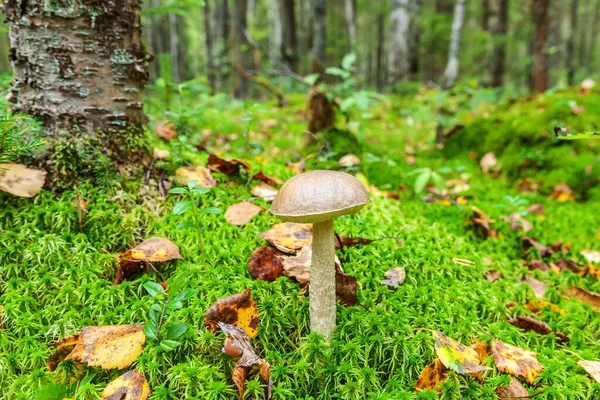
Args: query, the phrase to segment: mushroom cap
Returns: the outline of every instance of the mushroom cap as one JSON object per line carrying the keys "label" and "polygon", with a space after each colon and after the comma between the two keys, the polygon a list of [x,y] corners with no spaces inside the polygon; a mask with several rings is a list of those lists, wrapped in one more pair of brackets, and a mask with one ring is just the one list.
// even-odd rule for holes
{"label": "mushroom cap", "polygon": [[286,181],[276,195],[271,207],[270,212],[285,221],[304,223],[315,223],[333,219],[339,216],[357,213],[369,200],[369,194],[363,184],[353,176],[343,172],[324,170],[317,170],[300,174]]}

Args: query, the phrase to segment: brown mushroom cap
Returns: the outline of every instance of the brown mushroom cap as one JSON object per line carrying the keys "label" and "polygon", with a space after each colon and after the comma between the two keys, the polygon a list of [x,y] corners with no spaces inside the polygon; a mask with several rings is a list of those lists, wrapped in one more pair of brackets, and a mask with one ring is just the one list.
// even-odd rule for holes
{"label": "brown mushroom cap", "polygon": [[315,223],[333,219],[339,216],[357,213],[369,200],[369,194],[363,184],[353,176],[343,172],[323,170],[317,170],[300,174],[285,182],[275,197],[270,210],[275,215],[286,221],[302,223]]}

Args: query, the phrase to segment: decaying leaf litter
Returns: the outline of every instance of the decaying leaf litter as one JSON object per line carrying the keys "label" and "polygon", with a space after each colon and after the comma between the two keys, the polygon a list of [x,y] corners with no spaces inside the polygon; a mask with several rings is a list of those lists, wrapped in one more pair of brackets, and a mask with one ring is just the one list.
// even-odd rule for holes
{"label": "decaying leaf litter", "polygon": [[[565,235],[561,234],[548,236],[541,230],[540,225],[546,225],[550,222],[541,221],[530,215],[521,217],[533,224],[532,231],[528,233],[533,240],[551,250],[546,250],[532,246],[533,250],[522,253],[520,249],[523,236],[521,230],[513,230],[511,225],[513,225],[512,221],[505,221],[502,217],[509,218],[512,214],[508,212],[498,212],[488,204],[487,206],[472,198],[469,198],[469,205],[460,209],[454,204],[447,205],[443,203],[437,204],[433,203],[428,210],[435,212],[442,209],[444,213],[451,209],[461,215],[456,220],[464,221],[473,217],[469,212],[469,208],[471,204],[478,206],[482,210],[484,210],[492,221],[490,226],[498,233],[497,238],[490,237],[488,240],[493,242],[493,244],[484,244],[487,254],[482,250],[478,251],[476,256],[472,257],[468,252],[464,253],[453,254],[453,258],[469,261],[456,264],[456,268],[451,270],[456,274],[471,274],[465,270],[471,269],[478,273],[476,279],[474,273],[471,279],[479,285],[499,285],[504,288],[511,287],[506,285],[513,284],[515,288],[521,287],[520,279],[534,279],[547,286],[546,293],[541,295],[541,300],[535,300],[534,292],[529,292],[526,297],[514,295],[510,300],[518,304],[505,309],[502,313],[504,317],[500,320],[506,321],[524,316],[536,316],[531,318],[539,318],[540,322],[549,326],[553,332],[559,332],[563,323],[567,325],[569,337],[578,335],[569,322],[575,317],[572,314],[573,310],[584,310],[585,313],[592,312],[592,308],[580,305],[579,301],[587,302],[585,299],[595,299],[594,293],[600,291],[596,285],[596,279],[594,273],[594,268],[598,266],[593,260],[593,254],[585,257],[586,252],[579,254],[584,250],[589,250],[593,251],[597,248],[594,242],[587,242],[584,244],[576,243],[582,238],[575,235]],[[352,222],[344,220],[342,226],[347,229],[339,232],[349,236],[371,238],[370,239],[392,234],[400,235],[403,239],[404,247],[394,248],[391,243],[380,242],[369,244],[365,244],[352,248],[346,250],[349,254],[344,258],[339,250],[337,255],[344,263],[345,271],[356,277],[358,281],[358,296],[359,306],[352,307],[346,311],[343,309],[338,309],[338,313],[345,315],[346,312],[356,312],[363,307],[371,307],[369,301],[372,301],[370,291],[377,291],[377,293],[385,293],[385,296],[393,296],[394,299],[401,302],[407,300],[400,300],[407,297],[410,298],[412,292],[420,288],[427,288],[431,289],[431,281],[436,282],[436,274],[431,272],[428,268],[414,259],[404,259],[399,256],[407,247],[413,251],[419,247],[413,247],[418,241],[417,237],[409,232],[403,235],[401,232],[391,229],[380,229],[373,226],[372,230],[357,229],[353,225],[357,221],[351,220]],[[537,383],[541,379],[536,371],[539,371],[540,367],[532,361],[532,355],[525,351],[531,351],[534,347],[536,353],[540,354],[547,345],[541,345],[543,339],[533,339],[522,331],[520,327],[512,327],[508,325],[501,325],[502,329],[499,332],[497,325],[493,332],[490,331],[489,326],[490,322],[485,317],[480,321],[472,324],[472,328],[468,332],[462,332],[458,333],[458,337],[463,338],[464,343],[468,343],[470,336],[477,336],[482,340],[491,343],[493,342],[478,334],[477,330],[487,331],[504,344],[522,349],[529,363],[534,366],[531,372],[525,367],[519,365],[519,361],[508,362],[509,366],[506,367],[507,361],[500,361],[500,367],[493,356],[490,360],[489,355],[486,362],[479,362],[484,366],[492,370],[478,371],[479,373],[483,373],[483,383],[480,385],[486,385],[486,381],[490,374],[499,374],[501,370],[508,374],[513,374],[517,377],[517,381],[528,390],[528,393],[533,394],[544,389],[544,386],[537,387],[529,382],[537,375]],[[283,261],[287,257],[291,258],[296,257],[304,250],[310,248],[305,244],[299,247],[294,243],[288,241],[278,245],[287,251],[282,252],[280,248],[269,244],[257,236],[262,232],[266,232],[271,227],[275,225],[279,222],[265,213],[254,216],[251,220],[242,225],[232,228],[237,230],[237,234],[249,241],[251,245],[247,247],[243,255],[236,257],[239,267],[235,268],[237,276],[246,276],[246,284],[250,284],[254,293],[255,287],[250,278],[252,275],[249,270],[248,263],[254,251],[263,247],[270,249],[269,253],[276,252],[274,257],[281,257]],[[231,181],[228,174],[211,170],[211,175],[204,170],[198,168],[198,171],[202,171],[200,177],[208,177],[208,185],[215,183],[214,187],[221,191],[223,198],[228,199],[223,203],[230,206],[253,197],[261,197],[251,193],[251,189],[259,182],[264,182],[260,180],[255,181],[248,186],[244,186],[247,178],[258,174],[258,170],[252,169],[246,178],[246,169],[242,167],[238,178],[232,173],[232,178],[240,188],[236,189],[234,185],[230,188],[226,185]],[[125,253],[128,249],[132,249],[146,237],[157,236],[169,237],[172,242],[177,244],[182,250],[183,259],[179,260],[175,258],[165,265],[169,270],[183,268],[190,269],[182,265],[188,262],[187,257],[187,247],[190,243],[177,234],[163,233],[156,232],[140,238],[128,246],[124,246],[117,249],[111,246],[111,253],[115,254],[119,252]],[[567,347],[560,347],[552,348],[552,354],[558,354],[562,357],[566,357],[579,362],[578,369],[569,368],[569,373],[573,376],[583,376],[587,377],[586,370],[589,374],[589,380],[593,381],[594,373],[589,371],[594,371],[594,364],[587,364],[583,361],[578,361],[578,357],[572,357],[567,353],[562,353],[560,349]],[[252,339],[255,348],[260,358],[271,365],[271,372],[276,366],[276,361],[277,357],[269,358],[269,354],[273,351],[272,345],[268,345],[260,338],[262,334],[268,335],[271,333],[261,333],[259,328],[258,336]],[[399,284],[394,290],[381,285],[381,281],[389,277],[385,276],[386,272],[395,268],[400,268],[400,266],[405,266],[406,278],[404,282]],[[148,269],[148,274],[133,276],[133,280],[125,284],[127,285],[135,285],[143,280],[150,279],[159,278],[163,264],[153,264],[162,260],[149,260],[158,271],[153,271],[152,268]],[[400,212],[405,205],[409,210],[417,210],[418,207],[411,205],[409,200],[402,198],[401,204],[393,204],[393,199],[382,198],[372,207],[375,209],[384,205]],[[267,291],[277,290],[278,285],[284,285],[288,290],[293,289],[297,290],[296,294],[289,293],[293,296],[299,296],[295,299],[302,299],[303,295],[300,287],[291,280],[287,283],[287,278],[278,280],[274,282],[270,282]],[[511,249],[509,252],[513,258],[515,265],[509,268],[505,262],[496,263],[501,257],[490,253],[495,245]],[[575,251],[567,251],[567,254],[563,254],[562,251],[553,250],[549,243],[553,243],[559,237],[564,239],[571,243]],[[484,281],[483,271],[491,268],[495,268],[502,273],[502,276],[492,282]],[[233,385],[240,381],[241,372],[235,373],[238,378],[228,381],[233,375],[233,364],[231,364],[229,369],[222,369],[222,373],[226,375],[224,381],[228,382]],[[461,239],[463,237],[476,238],[476,236],[469,236],[469,225],[462,226],[459,232],[447,236]],[[272,378],[272,384],[276,387],[279,385],[286,385],[285,374],[281,374],[274,376],[272,371],[270,378]],[[556,212],[556,208],[538,197],[535,199],[544,202],[546,210],[546,218],[551,219]],[[593,341],[583,339],[582,343],[586,345],[577,344],[576,353],[586,352],[586,346],[594,347]],[[225,297],[234,293],[242,293],[247,286],[236,286],[236,291],[231,288],[226,291],[222,291],[220,297]],[[264,384],[266,390],[266,381],[262,375],[261,367],[257,366],[248,376],[253,377],[253,373],[257,373],[256,379]],[[561,205],[571,203],[570,199],[565,201],[566,195],[558,194],[547,201],[555,201]],[[436,327],[443,330],[449,337],[455,337],[455,330],[451,327],[447,328],[434,322],[429,322],[435,324],[431,327]],[[262,305],[261,300],[265,300],[262,294],[256,301],[258,310],[258,314],[268,320],[272,320],[272,316],[264,315],[261,309]],[[516,262],[521,259],[526,263],[525,269],[521,276],[515,276],[513,268],[523,268]],[[548,269],[544,271],[538,268],[529,268],[527,265],[532,263],[538,261],[548,265]],[[411,341],[420,340],[410,332],[405,332],[405,336],[404,343],[409,345]],[[480,257],[483,255],[492,259],[492,264],[481,270],[482,263]],[[508,303],[508,295],[498,297],[497,307],[503,307]],[[432,316],[434,321],[437,313],[426,308],[419,313],[424,316]],[[543,358],[539,357],[538,363],[541,362],[547,369],[549,360],[549,356],[545,353]],[[393,254],[398,255],[386,260],[385,254],[381,253],[380,246]],[[379,265],[377,269],[377,274],[370,275],[367,268],[374,264]],[[573,280],[572,284],[564,284],[558,285],[557,280],[564,281],[563,275]],[[202,300],[204,306],[201,315],[208,309],[212,300]],[[436,293],[442,302],[446,301],[448,295],[437,291]],[[372,257],[368,257],[370,252],[375,253],[385,261],[378,261]],[[228,197],[227,190],[238,190],[236,192],[236,198]],[[183,349],[181,350],[191,355],[197,353],[197,349]],[[147,375],[147,371],[143,363],[143,355],[140,367],[143,375]],[[436,368],[445,372],[439,374],[456,374],[459,373],[451,369],[451,372],[445,371],[439,366]],[[263,203],[261,198],[256,203],[261,207],[268,209],[268,204]],[[423,363],[436,363],[435,358],[423,359]],[[105,273],[104,277],[109,283],[113,276],[109,273]],[[94,214],[94,206],[93,201],[88,207],[91,213]],[[586,354],[585,359],[595,360],[594,355]],[[172,184],[183,184],[184,180],[180,181],[175,178]],[[477,378],[472,377],[460,378],[463,379],[472,380],[476,382]],[[440,248],[429,250],[434,254],[440,251]],[[194,329],[203,329],[201,323],[196,325]],[[439,386],[443,390],[448,390],[447,384]],[[458,306],[450,309],[457,311],[457,315],[460,315]],[[513,354],[516,352],[513,348],[509,348],[508,353]],[[282,168],[280,177],[284,177],[286,172]],[[399,311],[393,306],[388,312]],[[481,239],[473,239],[476,247],[480,245],[476,241]],[[527,345],[529,341],[533,341],[533,348]],[[247,162],[252,166],[253,160],[249,158]],[[515,385],[512,377],[509,386]],[[425,366],[425,364],[419,365],[419,371]],[[415,384],[419,372],[417,372],[414,379]],[[144,323],[143,319],[131,322],[139,322]],[[225,336],[219,336],[221,343]],[[500,387],[495,391],[500,394],[501,390]],[[556,384],[556,382],[545,382],[547,384]],[[442,227],[442,234],[448,234],[444,230]],[[282,275],[285,267],[281,265]],[[263,288],[260,288],[257,292],[262,293]],[[345,332],[346,328],[342,325],[341,329]],[[537,397],[543,398],[544,392]],[[222,158],[232,160],[234,160],[238,158]],[[425,280],[422,271],[426,271]],[[549,317],[549,313],[553,313],[554,317]],[[406,390],[412,390],[409,384]],[[112,267],[114,272],[115,263],[113,262]],[[560,313],[566,309],[567,314]],[[219,223],[226,224],[224,219]],[[468,301],[473,299],[467,295]],[[595,302],[590,300],[592,307]],[[410,203],[406,205],[402,204],[408,201]],[[440,229],[437,226],[431,230]],[[586,330],[588,329],[585,325],[582,329]],[[273,187],[276,191],[278,184]],[[376,289],[376,285],[383,287]],[[446,242],[449,248],[451,243]],[[388,336],[392,337],[391,330]],[[511,291],[521,289],[508,289]],[[287,330],[292,333],[292,328]],[[447,368],[442,362],[442,367]],[[156,387],[161,387],[160,382]],[[374,221],[378,220],[370,216]],[[517,225],[523,225],[517,221]],[[431,346],[431,340],[427,344]],[[236,392],[239,388],[239,385],[237,385]],[[200,163],[203,166],[208,164]],[[407,315],[403,316],[408,320]],[[473,181],[470,186],[474,186]],[[407,226],[411,228],[411,223]],[[598,228],[594,233],[598,233]],[[587,259],[592,256],[592,260]],[[358,266],[360,263],[366,264]],[[385,292],[380,291],[385,288]],[[151,383],[153,378],[149,378]],[[155,377],[154,382],[158,382]],[[519,389],[515,389],[519,394]],[[587,361],[593,363],[596,361]],[[435,262],[432,257],[431,261]],[[415,154],[419,155],[419,151]],[[577,276],[576,280],[573,276]],[[577,327],[581,327],[580,323]],[[570,298],[573,300],[566,300]],[[120,371],[126,373],[126,371]]]}

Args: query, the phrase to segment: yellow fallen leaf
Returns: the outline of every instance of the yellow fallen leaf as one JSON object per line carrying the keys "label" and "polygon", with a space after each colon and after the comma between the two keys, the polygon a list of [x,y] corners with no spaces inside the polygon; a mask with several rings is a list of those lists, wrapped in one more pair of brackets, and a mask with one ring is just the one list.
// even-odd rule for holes
{"label": "yellow fallen leaf", "polygon": [[191,181],[196,180],[197,182],[197,186],[202,186],[208,188],[212,188],[216,187],[216,181],[213,177],[209,169],[205,167],[201,166],[189,166],[185,167],[182,167],[176,170],[175,173],[177,179],[181,184],[186,185]]}
{"label": "yellow fallen leaf", "polygon": [[254,216],[260,213],[263,209],[263,208],[246,201],[242,201],[244,202],[237,203],[230,206],[225,213],[225,217],[227,221],[234,225],[243,225],[249,222],[252,218]]}
{"label": "yellow fallen leaf", "polygon": [[312,243],[312,225],[308,224],[298,224],[289,222],[276,224],[267,231],[260,234],[259,236],[281,251],[292,254],[306,246]]}
{"label": "yellow fallen leaf", "polygon": [[28,168],[24,165],[18,164],[0,164],[0,190],[4,191],[16,196],[23,197],[34,197],[42,188],[45,182],[46,171]]}
{"label": "yellow fallen leaf", "polygon": [[580,360],[579,362],[578,360],[578,365],[582,367],[587,372],[598,382],[600,382],[600,362],[596,361],[594,361]]}
{"label": "yellow fallen leaf", "polygon": [[128,252],[127,252],[130,259],[139,261],[158,262],[162,262],[174,259],[180,259],[179,247],[166,238],[154,237],[144,241]]}
{"label": "yellow fallen leaf", "polygon": [[439,392],[441,392],[441,384],[445,381],[447,374],[448,370],[440,360],[439,358],[436,358],[433,363],[426,366],[421,373],[418,379],[417,383],[415,387],[415,391],[428,390]]}
{"label": "yellow fallen leaf", "polygon": [[529,300],[524,307],[530,311],[536,313],[540,312],[546,307],[552,311],[566,316],[566,311],[563,309],[551,303],[545,301],[533,300]]}
{"label": "yellow fallen leaf", "polygon": [[481,372],[490,369],[481,365],[476,352],[474,349],[452,339],[440,332],[436,331],[432,331],[432,335],[435,340],[435,347],[438,357],[445,366],[461,374],[471,374]]}
{"label": "yellow fallen leaf", "polygon": [[125,395],[124,400],[144,400],[148,398],[150,393],[150,389],[147,381],[144,375],[139,372],[135,369],[133,369],[118,377],[107,385],[101,394],[101,399],[112,400],[121,400]]}
{"label": "yellow fallen leaf", "polygon": [[494,338],[492,345],[492,350],[495,362],[498,369],[511,375],[524,377],[529,383],[533,384],[538,375],[541,373],[544,367],[538,361],[534,352],[504,343]]}
{"label": "yellow fallen leaf", "polygon": [[571,286],[564,294],[564,296],[571,299],[573,298],[585,303],[598,310],[600,310],[600,294],[580,288],[575,286]]}
{"label": "yellow fallen leaf", "polygon": [[257,333],[260,320],[256,303],[252,297],[249,287],[244,292],[223,298],[216,301],[207,311],[204,317],[204,323],[211,332],[216,332],[220,329],[218,323],[220,322],[225,324],[237,326],[241,328],[247,333],[248,337],[253,338]]}

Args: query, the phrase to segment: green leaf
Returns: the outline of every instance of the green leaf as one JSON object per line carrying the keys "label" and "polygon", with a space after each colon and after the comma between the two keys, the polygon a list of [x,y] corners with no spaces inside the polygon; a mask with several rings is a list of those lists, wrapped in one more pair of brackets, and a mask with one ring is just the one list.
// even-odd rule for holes
{"label": "green leaf", "polygon": [[187,290],[177,295],[173,300],[184,301],[193,297],[197,294],[197,290],[191,289],[189,290]]}
{"label": "green leaf", "polygon": [[160,346],[165,352],[169,352],[174,350],[177,347],[181,345],[181,343],[176,341],[170,340],[164,340],[160,342]]}
{"label": "green leaf", "polygon": [[321,75],[314,73],[316,74],[311,74],[304,77],[304,80],[308,85],[313,86],[315,85],[318,80],[320,76]]}
{"label": "green leaf", "polygon": [[562,140],[575,140],[596,139],[600,139],[600,132],[582,132],[584,133],[579,133],[570,135],[562,136],[556,135],[557,139]]}
{"label": "green leaf", "polygon": [[431,171],[426,171],[418,176],[415,181],[414,188],[415,192],[418,193],[422,192],[427,184],[429,180],[431,175]]}
{"label": "green leaf", "polygon": [[167,304],[167,308],[171,310],[181,309],[183,306],[182,302],[174,299]]}
{"label": "green leaf", "polygon": [[222,210],[218,208],[214,207],[207,207],[209,208],[204,208],[200,210],[201,213],[214,214],[221,214],[222,212]]}
{"label": "green leaf", "polygon": [[143,333],[148,337],[152,339],[157,339],[157,329],[149,324],[146,324],[143,329]]}
{"label": "green leaf", "polygon": [[353,70],[354,67],[353,67],[356,60],[356,54],[354,53],[348,53],[350,54],[346,54],[342,60],[341,65],[343,69],[348,70]]}
{"label": "green leaf", "polygon": [[432,180],[437,189],[441,191],[442,190],[445,188],[445,181],[440,174],[436,173],[437,172],[432,172],[431,175]]}
{"label": "green leaf", "polygon": [[147,292],[153,297],[155,297],[159,294],[164,294],[165,292],[163,287],[159,284],[155,282],[150,281],[145,283],[144,284],[143,286]]}
{"label": "green leaf", "polygon": [[195,226],[193,222],[191,221],[186,221],[177,225],[176,229],[185,229],[194,228]]}
{"label": "green leaf", "polygon": [[187,185],[188,188],[191,189],[193,188],[197,185],[198,181],[199,180],[191,180]]}
{"label": "green leaf", "polygon": [[192,207],[192,202],[190,201],[183,201],[176,204],[175,205],[173,209],[173,214],[178,215],[182,214]]}
{"label": "green leaf", "polygon": [[192,190],[195,194],[202,195],[210,192],[211,190],[205,187],[201,186],[195,186]]}
{"label": "green leaf", "polygon": [[177,188],[173,188],[168,191],[169,194],[183,194],[187,193],[187,190],[185,188],[179,187],[175,187]]}
{"label": "green leaf", "polygon": [[69,396],[69,387],[63,384],[57,383],[50,383],[42,386],[34,392],[33,400],[61,400]]}
{"label": "green leaf", "polygon": [[166,335],[167,339],[173,340],[176,339],[181,336],[188,330],[188,326],[186,324],[180,323],[176,323],[172,326],[171,326]]}

